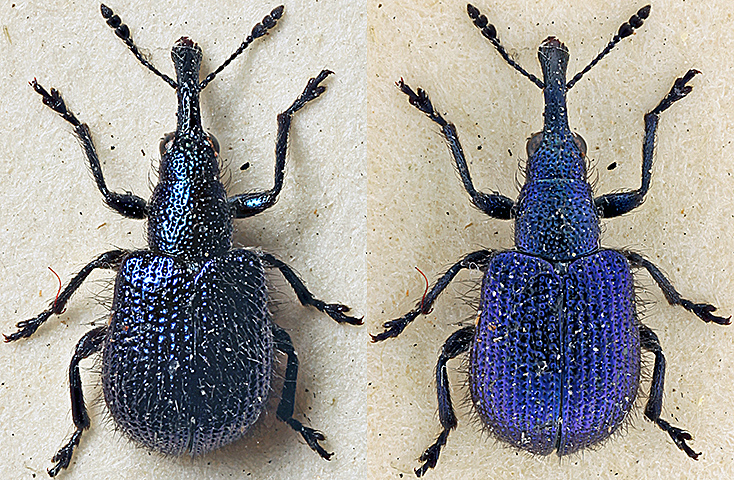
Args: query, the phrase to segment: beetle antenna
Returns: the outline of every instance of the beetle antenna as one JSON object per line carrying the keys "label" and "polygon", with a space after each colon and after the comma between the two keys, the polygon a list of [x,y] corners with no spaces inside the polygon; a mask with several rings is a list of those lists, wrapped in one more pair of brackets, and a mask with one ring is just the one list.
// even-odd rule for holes
{"label": "beetle antenna", "polygon": [[103,4],[101,4],[100,8],[102,16],[106,19],[106,23],[115,30],[115,33],[127,46],[140,63],[169,84],[175,90],[178,86],[176,81],[161,72],[147,60],[142,55],[133,41],[130,32],[129,27],[121,21],[120,17],[113,12],[110,8]]}
{"label": "beetle antenna", "polygon": [[265,16],[261,22],[254,26],[250,35],[246,38],[235,52],[221,65],[213,72],[208,75],[199,85],[200,90],[203,90],[214,78],[246,49],[254,40],[267,34],[267,30],[273,28],[281,17],[285,7],[281,5],[272,10],[269,14]]}
{"label": "beetle antenna", "polygon": [[651,9],[651,5],[647,5],[639,10],[635,15],[631,16],[629,20],[621,25],[618,32],[604,49],[580,72],[575,75],[566,85],[566,89],[569,90],[589,71],[619,43],[623,39],[633,34],[636,29],[640,28],[648,17]]}
{"label": "beetle antenna", "polygon": [[511,58],[505,49],[501,44],[497,35],[496,28],[488,20],[486,16],[482,14],[477,8],[468,3],[467,8],[468,15],[472,19],[475,26],[480,29],[483,36],[488,39],[506,62],[517,71],[530,80],[542,90],[546,85],[536,76],[528,72]]}

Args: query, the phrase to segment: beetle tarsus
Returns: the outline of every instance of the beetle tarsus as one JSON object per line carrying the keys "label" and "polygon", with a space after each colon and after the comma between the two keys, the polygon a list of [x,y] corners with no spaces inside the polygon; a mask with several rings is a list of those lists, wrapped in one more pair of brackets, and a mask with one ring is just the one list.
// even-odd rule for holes
{"label": "beetle tarsus", "polygon": [[475,268],[482,269],[486,267],[489,260],[495,253],[490,250],[478,250],[467,255],[448,269],[431,288],[414,309],[399,319],[389,321],[383,324],[385,331],[377,335],[372,335],[372,341],[375,342],[398,336],[406,327],[410,323],[416,319],[418,315],[431,313],[434,302],[461,270]]}
{"label": "beetle tarsus", "polygon": [[[189,37],[181,37],[171,50],[178,82],[158,71],[140,52],[127,25],[106,5],[100,5],[101,15],[141,64],[178,91],[178,127],[163,139],[158,174],[159,180],[149,203],[133,194],[110,192],[104,180],[101,165],[89,128],[70,111],[57,89],[47,90],[34,79],[29,83],[45,104],[73,126],[99,190],[108,206],[127,218],[148,218],[148,249],[106,252],[83,268],[59,294],[51,306],[36,318],[17,323],[18,331],[3,337],[8,342],[32,335],[51,315],[62,313],[68,300],[95,268],[118,270],[109,324],[86,333],[78,342],[68,370],[74,431],[67,443],[54,454],[51,477],[68,467],[90,419],[84,401],[79,362],[104,349],[101,380],[105,401],[115,425],[134,441],[162,454],[202,454],[242,437],[264,409],[271,386],[274,348],[287,354],[288,362],[277,417],[296,430],[316,453],[327,460],[332,456],[319,443],[325,435],[293,419],[299,361],[288,334],[274,323],[268,313],[268,291],[263,268],[277,266],[292,285],[302,305],[312,305],[339,322],[361,325],[362,320],[346,315],[350,308],[340,304],[327,304],[313,296],[288,266],[263,253],[232,249],[233,219],[257,214],[274,204],[283,182],[288,134],[292,114],[327,90],[320,83],[333,72],[325,69],[312,79],[290,108],[278,116],[275,187],[269,191],[227,199],[222,180],[218,141],[201,126],[199,93],[255,39],[266,35],[283,13],[283,5],[272,10],[223,64],[199,83],[202,50]],[[143,333],[152,325],[161,326],[155,339]],[[198,352],[191,356],[190,347]]]}
{"label": "beetle tarsus", "polygon": [[691,92],[693,87],[686,84],[701,72],[691,68],[684,76],[676,79],[673,86],[670,91],[654,110],[649,115],[654,115],[659,114],[669,108],[675,102],[685,97]]}
{"label": "beetle tarsus", "polygon": [[387,321],[382,325],[385,330],[377,335],[371,335],[371,339],[373,343],[396,337],[400,335],[409,323],[411,323],[421,312],[417,309],[410,312],[399,319]]}
{"label": "beetle tarsus", "polygon": [[401,91],[408,96],[409,103],[424,113],[432,120],[442,127],[447,126],[447,121],[437,112],[433,106],[429,96],[425,90],[418,88],[417,93],[411,89],[409,85],[405,84],[402,78],[396,84]]}
{"label": "beetle tarsus", "polygon": [[277,268],[291,286],[296,294],[300,302],[304,305],[309,305],[314,307],[320,311],[328,314],[331,318],[340,323],[348,323],[354,325],[358,325],[362,324],[362,319],[347,316],[343,314],[351,309],[347,306],[339,304],[327,304],[321,300],[315,298],[295,272],[286,264],[272,255],[262,252],[261,257],[265,265],[272,268]]}
{"label": "beetle tarsus", "polygon": [[419,460],[426,462],[423,466],[415,471],[417,476],[422,476],[429,468],[434,468],[438,460],[441,449],[446,444],[450,430],[456,428],[458,422],[452,404],[447,366],[448,361],[468,351],[474,338],[476,328],[472,325],[463,328],[451,334],[444,344],[436,366],[436,382],[439,417],[443,430],[434,444],[429,447],[423,454]]}
{"label": "beetle tarsus", "polygon": [[337,304],[328,304],[324,306],[322,311],[339,323],[347,323],[353,325],[363,325],[363,317],[358,318],[349,316],[343,313],[350,311],[350,307],[345,305]]}
{"label": "beetle tarsus", "polygon": [[690,433],[680,428],[671,425],[666,421],[659,418],[656,422],[660,428],[668,432],[670,436],[678,448],[687,454],[687,456],[694,460],[698,460],[700,453],[693,450],[686,442],[692,440],[692,437]]}
{"label": "beetle tarsus", "polygon": [[275,151],[276,160],[275,165],[274,185],[272,189],[261,192],[254,192],[237,195],[227,199],[234,218],[246,218],[258,214],[274,205],[283,185],[289,131],[293,115],[304,106],[307,102],[316,98],[325,91],[325,87],[318,84],[334,72],[327,70],[322,70],[318,76],[309,80],[303,92],[291,105],[288,109],[278,115],[277,120],[278,127]]}
{"label": "beetle tarsus", "polygon": [[77,429],[72,435],[68,443],[61,448],[54,456],[51,461],[56,463],[52,468],[47,471],[50,477],[56,477],[60,471],[67,468],[70,464],[74,449],[78,446],[80,441],[82,432],[81,429]]}
{"label": "beetle tarsus", "polygon": [[81,123],[73,113],[69,112],[67,107],[59,91],[52,87],[49,93],[35,78],[29,83],[36,92],[37,93],[42,96],[43,103],[50,108],[75,127],[79,127]]}
{"label": "beetle tarsus", "polygon": [[326,87],[319,84],[334,72],[324,69],[315,77],[309,79],[303,92],[282,115],[292,115],[302,108],[307,103],[315,99],[325,92]]}
{"label": "beetle tarsus", "polygon": [[4,335],[4,341],[7,343],[23,338],[27,338],[33,335],[40,326],[54,313],[50,310],[46,310],[36,317],[32,319],[19,322],[16,325],[17,331],[9,335]]}
{"label": "beetle tarsus", "polygon": [[727,325],[731,324],[731,316],[725,317],[718,316],[711,313],[718,309],[714,305],[703,303],[693,303],[682,298],[681,304],[685,309],[690,311],[707,323],[712,322],[721,325]]}
{"label": "beetle tarsus", "polygon": [[276,349],[287,355],[287,363],[283,388],[281,395],[281,400],[277,410],[277,417],[286,423],[293,429],[300,434],[312,450],[319,454],[323,458],[329,461],[333,454],[326,451],[318,442],[325,440],[325,435],[321,432],[312,428],[305,426],[299,421],[293,418],[296,388],[296,384],[298,372],[298,359],[290,337],[286,331],[277,325],[274,325],[273,332]]}
{"label": "beetle tarsus", "polygon": [[57,464],[47,471],[52,478],[69,466],[74,450],[79,444],[83,431],[90,426],[90,421],[83,397],[82,384],[79,368],[79,362],[100,351],[106,335],[106,327],[99,327],[86,333],[78,342],[69,367],[71,406],[73,421],[76,428],[69,441],[56,453],[51,460]]}
{"label": "beetle tarsus", "polygon": [[425,114],[442,128],[442,133],[450,149],[463,184],[465,189],[470,196],[474,205],[486,214],[494,218],[503,219],[511,219],[515,202],[511,199],[495,192],[489,194],[477,191],[473,184],[466,159],[454,125],[446,121],[435,109],[426,91],[419,88],[416,94],[402,79],[396,84],[400,90],[409,97],[409,102]]}
{"label": "beetle tarsus", "polygon": [[625,251],[621,253],[627,257],[633,267],[641,267],[647,270],[662,291],[669,304],[674,305],[679,305],[691,312],[707,323],[712,322],[721,325],[729,325],[731,322],[731,317],[723,317],[711,314],[718,309],[713,305],[705,303],[695,303],[682,297],[669,280],[665,276],[660,269],[651,262],[635,252]]}
{"label": "beetle tarsus", "polygon": [[[599,249],[600,219],[619,216],[641,205],[649,189],[659,115],[693,90],[689,83],[699,72],[693,68],[676,80],[668,93],[645,117],[641,188],[592,198],[585,142],[569,128],[565,94],[622,40],[641,28],[651,12],[648,4],[622,24],[608,45],[582,70],[567,82],[568,50],[556,37],[548,37],[537,50],[543,73],[542,81],[519,66],[500,43],[496,29],[474,5],[466,6],[469,17],[506,63],[545,91],[544,130],[532,136],[526,145],[525,181],[516,202],[497,193],[483,194],[475,190],[455,127],[440,115],[424,89],[414,90],[401,79],[396,84],[413,105],[441,127],[464,186],[474,204],[490,217],[515,220],[515,248],[501,253],[478,251],[456,264],[439,279],[416,308],[403,317],[383,323],[384,331],[371,337],[374,342],[397,336],[419,315],[429,313],[433,303],[461,269],[473,266],[484,272],[476,324],[456,332],[445,342],[436,370],[438,409],[443,432],[421,457],[423,465],[414,472],[420,477],[434,467],[451,429],[458,425],[450,396],[447,361],[472,348],[468,382],[476,412],[499,439],[540,456],[556,450],[561,457],[602,442],[618,427],[632,407],[639,384],[641,348],[655,353],[655,364],[645,416],[669,434],[678,447],[694,460],[699,455],[688,446],[691,435],[661,419],[666,361],[656,334],[637,319],[632,268],[646,268],[671,305],[681,305],[705,321],[728,325],[731,319],[714,315],[715,306],[684,299],[657,267],[634,252]],[[588,413],[600,409],[608,413],[603,428],[576,430],[575,422],[589,423]],[[557,328],[559,316],[564,315],[565,330]],[[598,380],[589,385],[588,371]]]}
{"label": "beetle tarsus", "polygon": [[99,190],[108,206],[124,216],[131,218],[141,219],[147,217],[147,201],[130,193],[121,194],[109,191],[103,176],[99,159],[88,126],[80,122],[76,116],[69,111],[61,95],[56,89],[52,88],[50,93],[34,79],[30,84],[37,93],[42,96],[43,103],[57,113],[65,120],[74,126],[74,133],[80,142],[86,154],[89,166]]}
{"label": "beetle tarsus", "polygon": [[313,451],[319,454],[325,460],[329,461],[333,455],[333,453],[328,452],[317,442],[325,440],[325,437],[323,433],[319,431],[301,424],[302,423],[292,418],[288,420],[288,424],[295,430],[300,433],[302,437]]}
{"label": "beetle tarsus", "polygon": [[4,335],[4,342],[10,342],[32,336],[39,327],[44,323],[53,315],[57,315],[63,313],[70,298],[92,272],[96,268],[116,269],[122,259],[128,252],[123,250],[115,250],[104,253],[88,264],[78,273],[74,277],[53,302],[50,308],[44,311],[35,318],[19,322],[15,325],[19,330],[9,335]]}
{"label": "beetle tarsus", "polygon": [[427,448],[421,456],[419,460],[425,463],[419,468],[414,470],[417,477],[421,477],[430,469],[434,469],[439,458],[442,447],[445,446],[449,434],[449,430],[444,430],[439,436],[434,444]]}

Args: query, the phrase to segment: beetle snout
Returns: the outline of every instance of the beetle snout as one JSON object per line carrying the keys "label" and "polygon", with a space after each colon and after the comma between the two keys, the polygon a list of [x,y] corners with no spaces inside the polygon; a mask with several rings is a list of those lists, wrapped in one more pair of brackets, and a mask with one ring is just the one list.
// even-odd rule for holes
{"label": "beetle snout", "polygon": [[187,37],[182,37],[172,46],[171,56],[175,66],[179,69],[179,66],[189,66],[189,70],[192,65],[197,72],[202,58],[202,52],[200,47],[194,41]]}
{"label": "beetle snout", "polygon": [[192,40],[185,35],[175,42],[173,49],[176,50],[184,50],[189,49],[201,51],[200,47]]}
{"label": "beetle snout", "polygon": [[547,62],[549,64],[562,64],[567,63],[569,56],[568,48],[559,40],[555,37],[551,36],[542,42],[539,48],[539,56],[541,59],[541,63]]}
{"label": "beetle snout", "polygon": [[547,49],[558,49],[563,51],[568,52],[567,47],[559,40],[555,36],[550,36],[540,44],[540,50]]}
{"label": "beetle snout", "polygon": [[565,75],[569,57],[569,52],[567,47],[555,37],[551,36],[546,39],[540,46],[538,52],[538,56],[544,75],[545,85],[557,84],[565,84]]}

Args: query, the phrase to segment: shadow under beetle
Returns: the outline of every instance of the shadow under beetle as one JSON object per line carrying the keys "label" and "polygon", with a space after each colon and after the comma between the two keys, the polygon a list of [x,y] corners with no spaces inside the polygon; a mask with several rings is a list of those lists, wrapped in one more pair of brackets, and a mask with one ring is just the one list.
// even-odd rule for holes
{"label": "shadow under beetle", "polygon": [[18,331],[5,337],[6,342],[30,336],[52,315],[62,313],[70,297],[95,268],[117,270],[110,323],[86,333],[78,343],[69,368],[72,414],[76,429],[67,444],[55,454],[49,476],[54,476],[69,465],[72,455],[90,421],[84,402],[79,367],[80,360],[102,351],[102,386],[105,400],[116,426],[137,443],[165,455],[203,454],[241,438],[257,420],[270,395],[275,349],[287,355],[286,375],[276,416],[295,430],[325,460],[331,456],[319,443],[325,436],[293,418],[298,362],[289,334],[269,319],[265,268],[277,268],[293,288],[301,304],[313,306],[338,321],[357,325],[363,322],[345,314],[350,308],[339,304],[327,304],[313,296],[291,268],[273,256],[256,249],[232,249],[233,219],[251,217],[274,205],[283,184],[288,135],[293,114],[326,90],[319,84],[333,72],[325,70],[309,81],[304,91],[278,119],[274,188],[264,191],[227,197],[221,181],[217,139],[202,129],[198,94],[257,38],[264,36],[284,13],[280,5],[255,26],[249,36],[222,65],[200,82],[199,73],[202,49],[186,36],[176,41],[171,53],[177,76],[176,81],[159,71],[139,53],[127,26],[104,4],[100,11],[110,27],[143,65],[169,84],[178,94],[177,129],[161,139],[159,181],[149,202],[130,193],[115,193],[107,189],[88,126],[80,122],[67,108],[58,90],[47,91],[35,80],[31,84],[47,105],[73,126],[105,203],[123,216],[148,220],[148,250],[113,250],[103,254],[83,268],[64,289],[50,308],[35,318],[17,323]]}
{"label": "shadow under beetle", "polygon": [[544,130],[531,136],[527,143],[526,180],[516,201],[497,193],[484,194],[474,188],[456,129],[438,113],[423,90],[414,91],[401,80],[398,85],[410,102],[441,127],[472,203],[490,217],[515,221],[515,248],[508,251],[479,250],[466,256],[440,278],[415,308],[401,318],[384,323],[385,330],[372,338],[375,342],[398,336],[418,315],[429,314],[437,297],[463,268],[478,268],[484,271],[477,323],[454,332],[444,343],[436,368],[438,411],[443,431],[421,457],[423,465],[415,471],[419,477],[435,466],[450,431],[458,425],[451,399],[446,362],[469,350],[469,386],[474,406],[484,424],[496,438],[530,453],[567,455],[603,442],[623,424],[635,401],[640,384],[641,349],[652,352],[655,356],[651,392],[645,408],[645,416],[662,428],[691,459],[699,456],[687,444],[690,434],[661,418],[665,360],[656,334],[637,318],[632,268],[644,268],[652,276],[670,304],[684,307],[706,322],[729,324],[731,319],[713,315],[715,306],[684,300],[658,268],[637,253],[604,249],[599,246],[600,219],[619,216],[641,205],[650,185],[655,135],[660,114],[691,91],[688,83],[698,72],[692,69],[676,81],[668,94],[645,118],[641,188],[635,190],[594,197],[587,178],[586,143],[569,129],[565,93],[606,54],[643,24],[651,6],[642,8],[625,23],[604,50],[588,66],[567,82],[568,49],[557,39],[551,36],[540,45],[538,55],[543,73],[543,81],[526,71],[509,56],[497,37],[495,28],[473,5],[468,5],[468,15],[508,64],[544,91]]}

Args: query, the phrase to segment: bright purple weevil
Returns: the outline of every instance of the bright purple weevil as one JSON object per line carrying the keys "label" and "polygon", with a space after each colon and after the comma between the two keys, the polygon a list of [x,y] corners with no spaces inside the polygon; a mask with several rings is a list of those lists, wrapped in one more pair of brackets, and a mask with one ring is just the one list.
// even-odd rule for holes
{"label": "bright purple weevil", "polygon": [[660,114],[692,90],[687,84],[699,71],[691,70],[675,81],[669,93],[645,118],[645,137],[643,147],[642,183],[640,189],[594,197],[587,179],[586,143],[569,129],[565,93],[622,39],[632,34],[649,15],[650,5],[641,9],[622,25],[610,43],[588,66],[566,83],[568,50],[557,38],[549,37],[540,46],[538,55],[543,73],[542,81],[519,66],[501,45],[494,26],[473,5],[468,5],[468,15],[508,64],[543,90],[545,99],[544,129],[527,140],[526,180],[517,201],[496,193],[486,194],[474,189],[455,127],[436,111],[423,89],[415,92],[401,80],[398,85],[413,104],[441,127],[472,203],[492,218],[515,220],[515,248],[508,251],[481,250],[467,255],[444,274],[415,309],[399,319],[384,323],[385,330],[372,338],[374,342],[397,336],[419,315],[429,313],[436,298],[463,268],[479,267],[484,273],[477,324],[457,330],[445,342],[436,367],[438,409],[443,431],[421,457],[423,464],[416,472],[419,477],[435,466],[450,431],[458,425],[451,400],[446,366],[449,360],[470,350],[469,383],[473,403],[484,424],[495,437],[515,447],[540,455],[568,455],[606,440],[621,426],[633,406],[640,383],[641,349],[655,353],[650,396],[644,414],[670,435],[676,445],[694,460],[699,455],[686,444],[691,435],[661,418],[665,361],[657,335],[637,318],[632,268],[645,268],[659,286],[670,304],[682,306],[705,321],[725,325],[731,320],[711,314],[716,307],[683,299],[658,268],[637,253],[600,248],[600,219],[619,216],[641,205],[650,185],[655,135]]}

